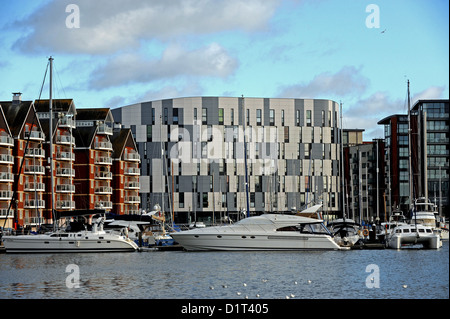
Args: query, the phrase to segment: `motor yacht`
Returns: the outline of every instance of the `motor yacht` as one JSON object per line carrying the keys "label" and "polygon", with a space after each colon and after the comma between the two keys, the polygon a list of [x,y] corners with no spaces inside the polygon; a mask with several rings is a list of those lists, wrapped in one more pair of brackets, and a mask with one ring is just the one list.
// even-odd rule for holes
{"label": "motor yacht", "polygon": [[103,218],[100,216],[92,226],[92,230],[84,230],[73,232],[62,230],[58,230],[54,232],[49,232],[44,234],[7,236],[2,237],[6,253],[54,253],[95,252],[135,252],[138,248],[135,242],[128,237],[125,229],[120,233],[103,230]]}
{"label": "motor yacht", "polygon": [[[201,228],[197,228],[185,231],[171,233],[171,236],[188,251],[201,250],[227,250],[225,251],[259,250],[339,250],[340,248],[334,241],[331,234],[320,219],[311,218],[300,216],[285,214],[263,214],[263,215],[245,218],[234,224],[222,226]],[[316,205],[318,210],[322,205]]]}

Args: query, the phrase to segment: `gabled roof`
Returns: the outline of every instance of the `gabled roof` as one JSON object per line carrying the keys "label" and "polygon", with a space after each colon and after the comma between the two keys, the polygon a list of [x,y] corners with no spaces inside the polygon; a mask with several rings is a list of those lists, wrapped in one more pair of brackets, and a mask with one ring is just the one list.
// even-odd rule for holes
{"label": "gabled roof", "polygon": [[121,158],[123,154],[125,147],[133,147],[137,151],[137,147],[132,134],[131,129],[127,128],[121,128],[120,130],[116,130],[114,131],[112,137],[111,135],[111,140],[113,147],[113,158]]}
{"label": "gabled roof", "polygon": [[78,121],[95,121],[114,122],[114,119],[112,114],[110,108],[85,108],[77,110],[77,114],[76,119]]}
{"label": "gabled roof", "polygon": [[11,136],[12,136],[5,114],[3,110],[3,108],[0,103],[0,128],[3,128],[8,135]]}
{"label": "gabled roof", "polygon": [[96,127],[94,126],[88,126],[84,127],[78,127],[74,129],[72,133],[74,138],[75,138],[75,142],[76,148],[91,148],[93,144],[95,135],[96,135]]}
{"label": "gabled roof", "polygon": [[[72,113],[76,114],[76,111],[73,99],[53,99],[52,102],[52,111],[56,113],[57,112]],[[49,111],[49,102],[48,98],[43,100],[36,100],[35,102],[35,106],[36,112],[48,113]]]}
{"label": "gabled roof", "polygon": [[34,107],[33,101],[22,101],[19,103],[13,103],[10,101],[5,102],[0,102],[1,107],[2,106],[12,137],[16,137],[20,135],[26,122],[28,122],[38,126],[41,131],[42,129],[39,119],[37,117]]}

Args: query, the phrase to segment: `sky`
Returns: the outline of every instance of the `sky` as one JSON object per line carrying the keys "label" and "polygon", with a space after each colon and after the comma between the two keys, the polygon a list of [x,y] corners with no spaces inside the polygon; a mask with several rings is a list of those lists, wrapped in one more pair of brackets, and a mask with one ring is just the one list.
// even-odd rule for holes
{"label": "sky", "polygon": [[41,96],[41,89],[49,57],[54,57],[54,98],[73,98],[76,108],[99,107],[117,107],[148,101],[180,97],[203,96],[237,96],[269,98],[306,98],[329,99],[343,104],[343,127],[364,129],[364,141],[383,137],[383,127],[376,122],[391,114],[407,114],[407,80],[410,80],[411,106],[419,99],[449,99],[449,0],[155,0],[0,0],[0,100],[10,100],[13,92],[23,92],[22,100],[48,99],[48,77]]}

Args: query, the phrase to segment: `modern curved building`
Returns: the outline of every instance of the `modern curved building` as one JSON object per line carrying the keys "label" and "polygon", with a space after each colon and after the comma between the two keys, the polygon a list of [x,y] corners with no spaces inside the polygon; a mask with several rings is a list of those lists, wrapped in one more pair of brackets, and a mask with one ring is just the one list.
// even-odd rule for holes
{"label": "modern curved building", "polygon": [[340,141],[339,104],[331,100],[313,99],[218,97],[188,97],[150,101],[112,109],[114,120],[132,129],[141,157],[140,194],[142,209],[149,210],[156,204],[160,204],[166,212],[173,211],[176,223],[186,223],[195,221],[217,222],[226,216],[236,219],[240,214],[298,210],[313,202],[323,201],[324,211],[335,214],[339,211],[340,177]]}

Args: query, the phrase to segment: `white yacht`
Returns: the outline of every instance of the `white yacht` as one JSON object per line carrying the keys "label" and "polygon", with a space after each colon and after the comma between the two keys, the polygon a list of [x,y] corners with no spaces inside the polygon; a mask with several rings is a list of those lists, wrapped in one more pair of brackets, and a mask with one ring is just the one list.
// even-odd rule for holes
{"label": "white yacht", "polygon": [[389,218],[389,221],[381,223],[380,227],[377,231],[377,238],[381,241],[385,241],[385,240],[392,232],[397,226],[403,225],[407,225],[407,220],[402,211],[398,209],[395,209]]}
{"label": "white yacht", "polygon": [[424,197],[422,197],[415,200],[415,206],[414,211],[411,218],[411,224],[415,223],[423,225],[432,228],[434,232],[440,235],[441,239],[449,239],[449,232],[447,227],[441,227],[440,219],[436,210],[436,205],[434,204],[428,199]]}
{"label": "white yacht", "polygon": [[335,241],[339,246],[344,247],[350,247],[356,244],[359,239],[363,238],[358,232],[360,227],[354,220],[346,218],[341,218],[334,220],[328,225]]}
{"label": "white yacht", "polygon": [[[334,241],[331,234],[320,219],[311,218],[300,216],[284,214],[263,214],[263,215],[245,218],[234,224],[230,225],[214,227],[198,228],[186,231],[171,233],[172,237],[187,250],[274,250],[339,250],[340,248]],[[322,205],[316,205],[320,208]]]}
{"label": "white yacht", "polygon": [[386,245],[388,248],[399,249],[410,246],[415,245],[421,244],[423,248],[434,249],[439,249],[442,245],[439,234],[434,233],[431,227],[429,227],[419,224],[407,224],[405,225],[400,225],[394,228],[394,229],[386,238]]}
{"label": "white yacht", "polygon": [[62,253],[85,252],[134,252],[139,248],[134,241],[128,238],[126,232],[118,233],[111,231],[105,231],[103,228],[103,218],[99,218],[93,225],[91,230],[84,230],[76,232],[69,232],[60,230],[43,234],[31,235],[3,236],[2,239],[7,253]]}

